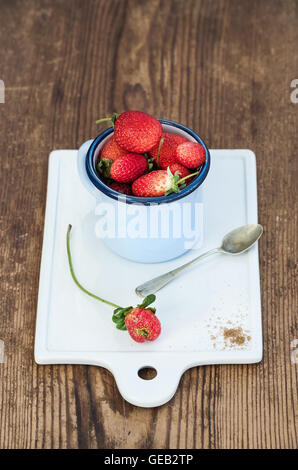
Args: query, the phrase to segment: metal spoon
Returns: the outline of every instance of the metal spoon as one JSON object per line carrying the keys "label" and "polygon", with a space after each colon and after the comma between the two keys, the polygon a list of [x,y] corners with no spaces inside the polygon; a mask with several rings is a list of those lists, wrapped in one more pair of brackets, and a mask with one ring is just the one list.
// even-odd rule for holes
{"label": "metal spoon", "polygon": [[155,293],[182,272],[199,261],[210,255],[217,253],[222,253],[236,255],[244,252],[251,248],[251,247],[261,236],[263,232],[263,227],[259,224],[247,224],[249,225],[242,226],[228,233],[223,239],[221,247],[213,249],[197,257],[191,261],[171,271],[146,282],[135,289],[136,292],[139,296],[144,297],[151,293]]}

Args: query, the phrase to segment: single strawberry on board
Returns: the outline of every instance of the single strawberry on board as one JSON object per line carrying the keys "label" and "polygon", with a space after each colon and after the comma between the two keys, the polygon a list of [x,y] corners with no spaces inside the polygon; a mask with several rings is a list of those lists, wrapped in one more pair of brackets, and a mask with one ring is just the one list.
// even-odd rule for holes
{"label": "single strawberry on board", "polygon": [[159,170],[153,171],[142,176],[135,180],[132,185],[132,191],[135,196],[142,197],[156,197],[168,195],[175,192],[178,193],[181,189],[185,187],[185,180],[197,174],[197,172],[190,174],[183,178],[180,178],[178,174],[173,175],[168,167],[168,170]]}
{"label": "single strawberry on board", "polygon": [[153,341],[158,338],[161,332],[161,323],[155,315],[156,308],[148,307],[157,299],[153,293],[144,298],[143,302],[135,307],[130,306],[124,308],[114,303],[104,299],[90,292],[81,285],[76,276],[74,271],[70,247],[70,234],[72,227],[70,224],[68,227],[66,240],[68,261],[71,276],[78,288],[91,297],[115,308],[113,312],[112,320],[115,324],[117,329],[122,330],[127,330],[132,339],[137,342]]}
{"label": "single strawberry on board", "polygon": [[125,183],[129,183],[135,180],[142,175],[143,175],[148,168],[148,163],[146,158],[142,155],[137,154],[133,153],[129,153],[120,157],[115,161],[113,163],[110,169],[111,178],[118,182]]}
{"label": "single strawberry on board", "polygon": [[197,168],[205,162],[206,158],[206,153],[204,148],[201,144],[194,142],[187,142],[180,144],[177,148],[176,153],[176,157],[177,161],[186,167],[191,169],[193,168]]}
{"label": "single strawberry on board", "polygon": [[114,190],[120,193],[127,195],[132,195],[131,185],[124,183],[119,183],[115,181],[113,181],[113,182],[109,184],[109,187]]}
{"label": "single strawberry on board", "polygon": [[162,127],[160,122],[149,114],[139,111],[127,111],[120,114],[114,113],[111,118],[104,118],[95,122],[100,123],[104,121],[110,121],[114,127],[114,132],[115,140],[121,148],[129,152],[138,153],[144,153],[150,151],[154,146],[158,144],[162,134]]}
{"label": "single strawberry on board", "polygon": [[138,307],[129,311],[125,317],[125,324],[130,335],[134,341],[138,342],[153,341],[160,335],[161,329],[161,325],[159,320],[153,312],[152,310]]}

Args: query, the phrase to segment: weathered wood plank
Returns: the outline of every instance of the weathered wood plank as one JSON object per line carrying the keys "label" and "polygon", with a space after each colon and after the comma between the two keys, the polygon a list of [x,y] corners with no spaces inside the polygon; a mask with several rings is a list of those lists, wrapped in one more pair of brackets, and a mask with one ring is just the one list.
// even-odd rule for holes
{"label": "weathered wood plank", "polygon": [[[297,366],[290,361],[290,342],[297,337],[297,291],[295,283],[297,250],[297,210],[295,184],[297,180],[297,106],[290,101],[290,82],[297,77],[297,38],[298,2],[294,0],[84,0],[26,0],[0,0],[0,78],[5,82],[5,104],[0,104],[1,298],[0,337],[6,344],[6,363],[0,365],[0,448],[248,448],[297,448]],[[260,256],[264,334],[264,361],[259,365],[201,367],[187,371],[182,378],[177,394],[169,403],[157,409],[142,409],[131,406],[121,398],[111,374],[101,368],[78,366],[37,366],[33,359],[34,331],[46,190],[48,153],[55,148],[77,148],[83,141],[97,134],[95,118],[129,108],[135,108],[180,121],[198,130],[211,148],[250,148],[257,152],[259,215],[266,231],[260,243]]]}

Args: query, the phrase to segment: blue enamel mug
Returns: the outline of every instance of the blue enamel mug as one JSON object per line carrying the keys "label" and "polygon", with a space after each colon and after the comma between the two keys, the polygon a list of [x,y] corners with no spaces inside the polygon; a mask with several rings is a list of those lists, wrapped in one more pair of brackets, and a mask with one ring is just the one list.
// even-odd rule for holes
{"label": "blue enamel mug", "polygon": [[95,215],[97,221],[94,228],[96,236],[104,242],[110,250],[122,257],[136,262],[147,263],[155,263],[167,261],[178,257],[190,250],[201,246],[203,241],[203,194],[201,186],[209,171],[210,165],[210,153],[202,138],[192,130],[181,124],[172,121],[160,119],[164,132],[186,137],[189,141],[198,142],[204,147],[206,154],[206,160],[200,169],[198,175],[184,188],[178,193],[174,193],[167,196],[151,198],[143,198],[130,195],[126,196],[115,191],[102,180],[96,170],[96,165],[102,148],[113,134],[113,128],[109,128],[100,134],[93,140],[85,142],[80,148],[78,154],[78,168],[80,177],[85,187],[93,196],[95,200]]}

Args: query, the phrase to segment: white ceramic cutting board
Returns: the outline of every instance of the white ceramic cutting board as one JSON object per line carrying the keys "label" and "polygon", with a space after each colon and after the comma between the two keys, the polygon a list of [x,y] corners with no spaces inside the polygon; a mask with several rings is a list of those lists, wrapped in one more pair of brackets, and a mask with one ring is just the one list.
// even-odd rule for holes
{"label": "white ceramic cutting board", "polygon": [[[35,361],[40,364],[85,364],[103,366],[113,373],[120,392],[127,401],[137,406],[152,407],[165,403],[174,395],[183,372],[192,366],[212,364],[253,363],[262,360],[262,337],[258,250],[257,244],[248,252],[239,256],[216,255],[201,262],[157,293],[157,314],[162,324],[162,333],[156,342],[139,344],[135,343],[126,332],[117,330],[111,320],[112,312],[111,308],[85,295],[76,287],[69,273],[66,250],[66,233],[69,222],[73,225],[71,241],[75,271],[82,284],[96,294],[124,306],[137,304],[141,301],[134,292],[136,286],[185,262],[202,252],[220,245],[223,235],[240,225],[257,222],[256,166],[254,154],[248,150],[211,150],[211,170],[203,186],[204,220],[204,242],[199,251],[191,251],[178,259],[160,264],[140,264],[127,261],[110,252],[94,234],[94,227],[96,220],[94,213],[95,202],[80,182],[77,170],[77,150],[59,150],[51,153],[49,163],[49,174],[45,226],[40,278],[35,345]],[[138,376],[139,369],[146,366],[153,367],[157,370],[157,376],[152,380],[144,380]]]}

